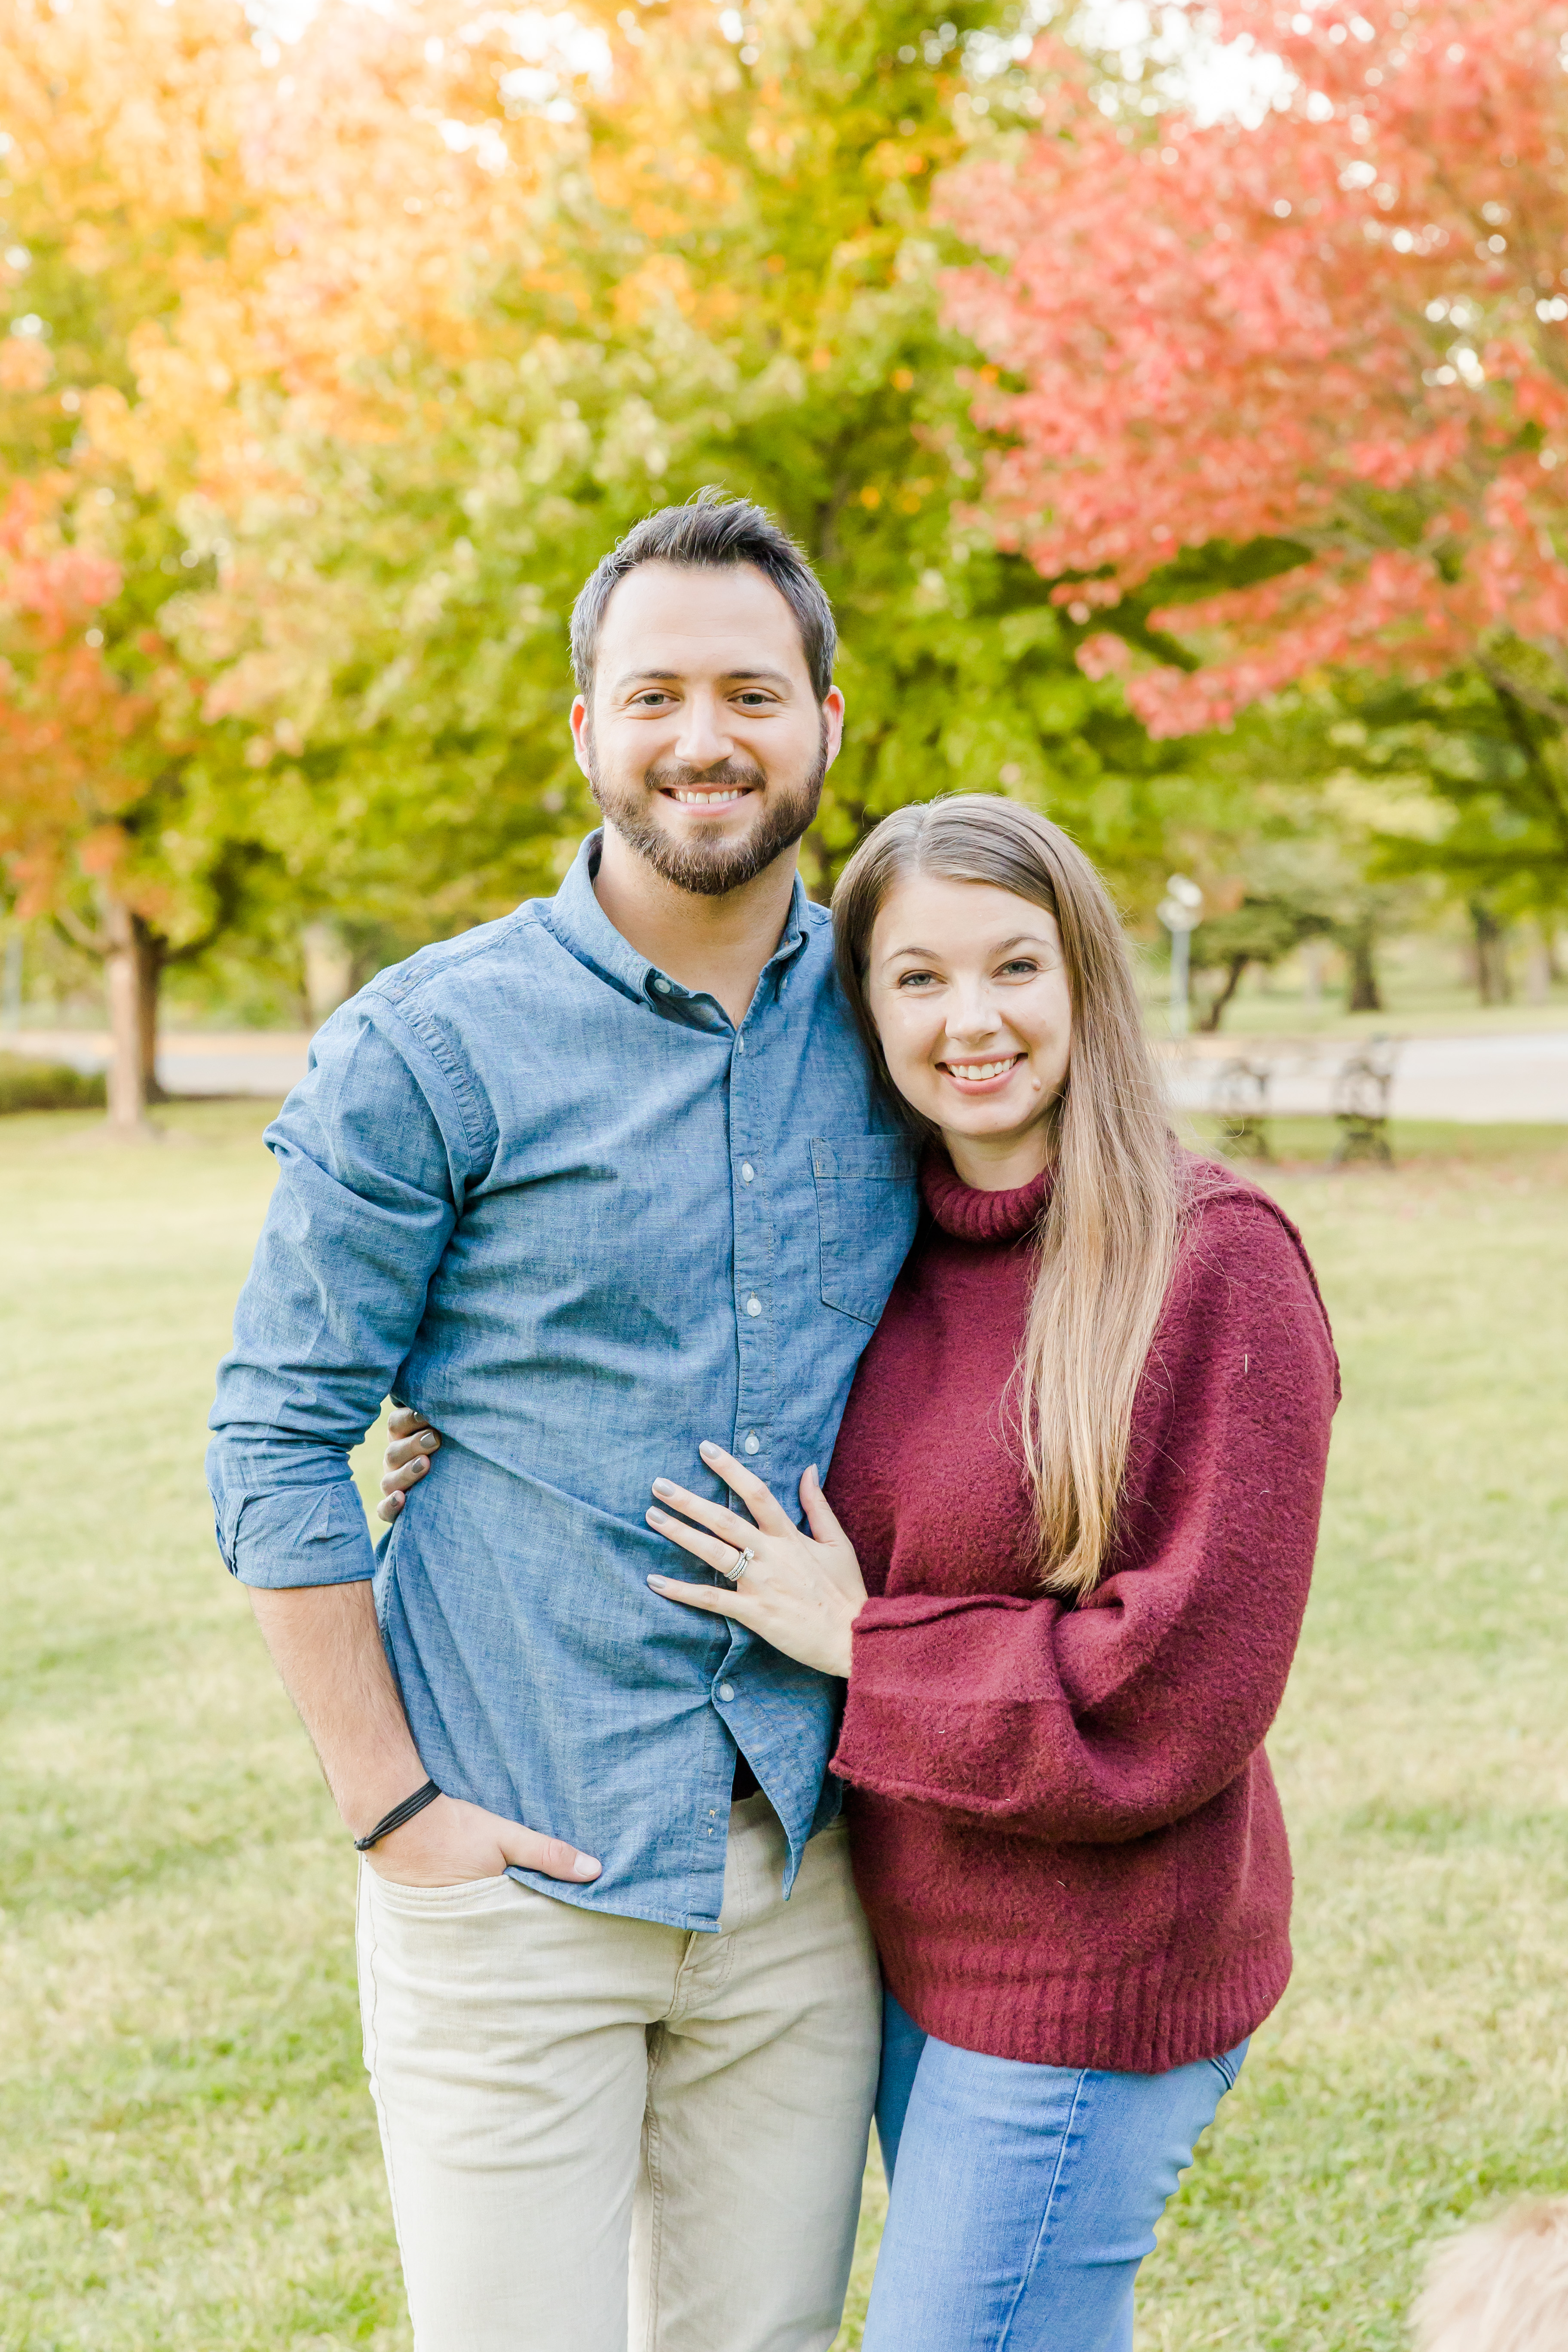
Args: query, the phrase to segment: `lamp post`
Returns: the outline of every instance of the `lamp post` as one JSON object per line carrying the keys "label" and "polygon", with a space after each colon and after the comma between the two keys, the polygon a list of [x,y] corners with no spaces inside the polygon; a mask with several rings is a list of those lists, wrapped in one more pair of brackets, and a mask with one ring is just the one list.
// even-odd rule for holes
{"label": "lamp post", "polygon": [[1158,918],[1169,934],[1171,950],[1169,1020],[1172,1035],[1184,1038],[1189,1032],[1190,938],[1202,918],[1203,895],[1199,887],[1185,876],[1173,875],[1167,880],[1167,894],[1157,908]]}

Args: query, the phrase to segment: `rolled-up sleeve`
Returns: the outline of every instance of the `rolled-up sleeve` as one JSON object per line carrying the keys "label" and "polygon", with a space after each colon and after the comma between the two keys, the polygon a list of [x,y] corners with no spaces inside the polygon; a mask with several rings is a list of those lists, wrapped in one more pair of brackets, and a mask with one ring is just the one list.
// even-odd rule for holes
{"label": "rolled-up sleeve", "polygon": [[220,1367],[207,1463],[219,1549],[232,1573],[251,1586],[285,1587],[365,1580],[374,1573],[374,1553],[348,1459],[379,1413],[422,1322],[429,1283],[456,1225],[476,1148],[447,1071],[393,1006],[368,994],[342,1008],[317,1038],[307,1076],[289,1097],[265,1139],[279,1162],[278,1182],[236,1318],[233,1347]]}

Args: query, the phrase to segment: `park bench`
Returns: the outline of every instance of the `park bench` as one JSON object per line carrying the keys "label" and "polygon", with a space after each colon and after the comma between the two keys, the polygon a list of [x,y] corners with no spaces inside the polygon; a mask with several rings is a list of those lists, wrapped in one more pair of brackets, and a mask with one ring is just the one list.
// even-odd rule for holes
{"label": "park bench", "polygon": [[1359,1159],[1393,1166],[1393,1155],[1386,1137],[1392,1086],[1402,1041],[1379,1034],[1363,1050],[1346,1058],[1334,1076],[1333,1113],[1341,1130],[1329,1165],[1340,1166]]}
{"label": "park bench", "polygon": [[[1207,1090],[1207,1108],[1219,1124],[1218,1147],[1227,1160],[1273,1160],[1269,1129],[1271,1087],[1277,1079],[1302,1077],[1320,1082],[1330,1049],[1317,1040],[1285,1040],[1250,1055],[1236,1055],[1215,1063]],[[1380,1034],[1341,1059],[1329,1076],[1329,1112],[1340,1129],[1327,1164],[1333,1169],[1357,1160],[1393,1165],[1387,1133],[1393,1082],[1403,1040]]]}

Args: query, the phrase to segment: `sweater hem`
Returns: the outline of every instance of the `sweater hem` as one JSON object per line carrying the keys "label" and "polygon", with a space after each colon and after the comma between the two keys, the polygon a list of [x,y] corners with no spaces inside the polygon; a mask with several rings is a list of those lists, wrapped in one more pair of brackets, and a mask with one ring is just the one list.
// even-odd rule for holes
{"label": "sweater hem", "polygon": [[1156,1960],[1102,1975],[1047,1978],[1037,1983],[954,1982],[936,1973],[923,1972],[908,1951],[882,1951],[883,1978],[895,1998],[922,2031],[956,2048],[1021,2063],[1100,2072],[1158,2074],[1226,2053],[1249,2037],[1278,2005],[1292,1971],[1289,1941],[1232,1957],[1229,1966],[1194,1978]]}

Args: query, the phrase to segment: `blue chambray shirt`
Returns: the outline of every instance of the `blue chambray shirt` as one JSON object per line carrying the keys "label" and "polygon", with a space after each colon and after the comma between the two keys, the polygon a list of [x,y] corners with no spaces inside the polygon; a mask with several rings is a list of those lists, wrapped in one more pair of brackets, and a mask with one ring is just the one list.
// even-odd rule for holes
{"label": "blue chambray shirt", "polygon": [[[424,1766],[444,1789],[601,1857],[603,1876],[586,1887],[514,1871],[543,1894],[586,1907],[705,1930],[717,1925],[737,1745],[787,1831],[791,1885],[807,1839],[837,1812],[838,1785],[826,1776],[840,1687],[722,1620],[659,1600],[644,1582],[649,1570],[710,1576],[644,1525],[655,1474],[723,1498],[696,1449],[712,1436],[749,1461],[795,1514],[802,1469],[829,1458],[852,1374],[912,1238],[917,1213],[912,1157],[874,1087],[832,971],[829,917],[796,886],[787,925],[739,1031],[711,996],[687,992],[632,950],[597,906],[597,834],[585,842],[559,893],[384,971],[322,1028],[307,1074],[267,1132],[279,1175],[219,1379],[208,1465],[223,1559],[242,1581],[272,1588],[374,1579],[384,1636]],[[388,1394],[420,1404],[445,1439],[377,1557],[347,1463]]]}

